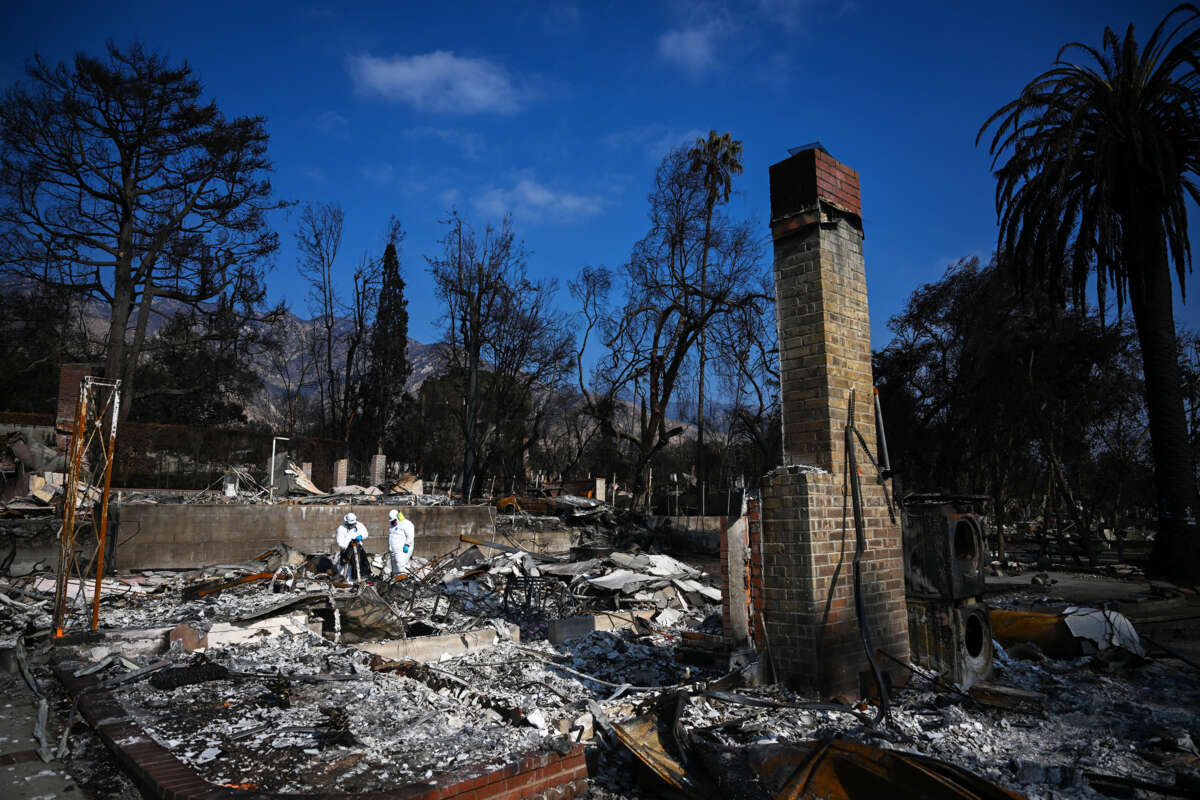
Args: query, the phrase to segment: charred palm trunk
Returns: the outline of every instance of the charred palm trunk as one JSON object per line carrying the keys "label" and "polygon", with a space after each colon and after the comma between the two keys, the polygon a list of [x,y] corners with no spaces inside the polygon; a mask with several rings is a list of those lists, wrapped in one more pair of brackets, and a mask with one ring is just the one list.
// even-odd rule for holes
{"label": "charred palm trunk", "polygon": [[[705,455],[705,402],[706,340],[707,322],[701,326],[699,336],[699,361],[697,423],[697,453],[696,457],[697,481],[701,499],[698,512],[702,514],[705,506],[704,498],[706,490],[707,470]],[[700,289],[701,295],[699,301],[702,314],[708,301],[706,295],[707,289],[706,285],[708,258],[712,235],[711,226],[716,197],[710,196],[706,208],[705,226],[700,276]]]}
{"label": "charred palm trunk", "polygon": [[[1190,451],[1172,306],[1173,301],[1170,272],[1165,258],[1159,257],[1151,261],[1155,266],[1130,277],[1129,296],[1142,354],[1146,400],[1159,512],[1159,531],[1154,543],[1150,566],[1153,573],[1194,583],[1200,564],[1196,521],[1197,509],[1193,459]],[[1148,253],[1152,257],[1161,255],[1161,245],[1132,252]]]}

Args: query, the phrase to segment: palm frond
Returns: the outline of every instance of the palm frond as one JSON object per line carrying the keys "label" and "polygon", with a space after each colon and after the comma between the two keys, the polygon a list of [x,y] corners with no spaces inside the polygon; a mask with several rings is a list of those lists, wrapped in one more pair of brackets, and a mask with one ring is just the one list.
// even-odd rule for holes
{"label": "palm frond", "polygon": [[[999,248],[1005,261],[1015,267],[1020,281],[1037,280],[1049,283],[1064,302],[1068,292],[1079,302],[1094,275],[1102,299],[1111,285],[1121,307],[1131,282],[1146,272],[1170,267],[1181,286],[1192,265],[1187,231],[1186,198],[1200,195],[1193,180],[1200,165],[1200,8],[1186,3],[1167,14],[1143,47],[1139,47],[1132,24],[1121,35],[1106,27],[1099,48],[1075,41],[1061,47],[1053,64],[986,120],[975,138],[978,146],[990,132],[989,151],[997,181],[995,200],[1000,225]],[[1154,236],[1157,246],[1133,239]]]}

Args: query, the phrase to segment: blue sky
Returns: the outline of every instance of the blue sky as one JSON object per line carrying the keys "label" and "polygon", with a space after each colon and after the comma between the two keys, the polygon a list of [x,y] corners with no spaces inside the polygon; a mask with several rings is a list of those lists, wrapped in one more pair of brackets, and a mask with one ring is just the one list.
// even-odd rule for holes
{"label": "blue sky", "polygon": [[[531,273],[567,280],[586,264],[621,265],[646,228],[646,199],[654,168],[667,149],[717,128],[744,140],[745,173],[735,182],[734,214],[758,220],[766,237],[769,211],[767,169],[793,146],[816,140],[861,175],[873,344],[879,348],[891,338],[885,324],[918,284],[938,279],[947,264],[961,256],[990,254],[995,242],[994,189],[987,153],[973,144],[980,123],[1051,62],[1060,44],[1075,39],[1098,45],[1104,26],[1136,24],[1143,42],[1172,2],[947,3],[785,0],[675,3],[383,3],[338,5],[317,3],[100,3],[10,4],[0,42],[0,85],[21,79],[25,60],[35,51],[55,61],[81,50],[99,55],[108,37],[122,44],[136,38],[176,60],[187,59],[226,114],[262,114],[268,119],[277,195],[290,201],[340,201],[347,214],[341,266],[347,274],[363,253],[379,254],[388,217],[397,215],[408,234],[402,257],[409,288],[412,337],[428,342],[439,338],[438,309],[425,269],[425,256],[437,253],[441,220],[452,206],[478,226],[510,211],[530,253]],[[270,278],[271,292],[305,315],[292,242],[295,218],[275,220],[284,243]],[[1176,309],[1177,322],[1198,326],[1200,298]],[[571,306],[563,285],[559,304]]]}

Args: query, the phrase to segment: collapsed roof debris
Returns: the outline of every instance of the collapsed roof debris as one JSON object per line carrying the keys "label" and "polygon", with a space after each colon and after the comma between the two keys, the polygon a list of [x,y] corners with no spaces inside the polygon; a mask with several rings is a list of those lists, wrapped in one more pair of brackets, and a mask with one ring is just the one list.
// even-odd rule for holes
{"label": "collapsed roof debris", "polygon": [[42,513],[50,511],[50,506],[56,494],[61,494],[66,459],[53,446],[43,443],[24,431],[17,430],[7,434],[0,450],[0,511],[7,515],[18,515],[23,512]]}
{"label": "collapsed roof debris", "polygon": [[404,473],[396,483],[390,489],[390,494],[399,494],[424,495],[424,483],[420,476],[410,473]]}
{"label": "collapsed roof debris", "polygon": [[273,484],[277,493],[281,492],[285,495],[305,495],[318,496],[326,494],[318,488],[298,465],[288,458],[276,460]]}

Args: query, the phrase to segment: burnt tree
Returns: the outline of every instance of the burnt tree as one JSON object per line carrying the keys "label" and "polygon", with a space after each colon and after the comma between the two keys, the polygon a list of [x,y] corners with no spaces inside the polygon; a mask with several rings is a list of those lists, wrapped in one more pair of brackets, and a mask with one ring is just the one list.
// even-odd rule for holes
{"label": "burnt tree", "polygon": [[[701,170],[693,170],[690,152],[681,148],[667,155],[658,168],[649,201],[650,232],[636,245],[620,276],[625,300],[610,303],[607,296],[618,280],[604,268],[586,268],[571,285],[586,318],[584,348],[593,334],[601,338],[604,350],[593,372],[592,388],[584,385],[581,358],[579,384],[589,412],[617,439],[633,449],[634,504],[647,502],[651,459],[684,431],[682,425],[671,426],[666,411],[675,398],[704,331],[724,317],[769,298],[762,291],[762,242],[748,221],[738,223],[711,209],[708,182]],[[613,413],[631,401],[631,414]],[[618,424],[631,415],[633,424]]]}
{"label": "burnt tree", "polygon": [[201,315],[211,310],[209,303],[223,297],[223,308],[235,308],[243,318],[254,317],[263,300],[266,260],[279,244],[267,225],[266,212],[280,205],[270,200],[268,137],[262,116],[227,119],[213,102],[202,101],[202,86],[186,62],[176,67],[136,43],[123,50],[110,43],[104,59],[78,54],[72,63],[49,64],[36,56],[27,68],[27,81],[7,90],[0,104],[0,258],[15,274],[101,303],[109,313],[104,375],[123,380],[122,416],[127,415],[138,397],[135,378],[156,300],[174,300]]}

